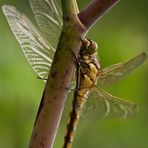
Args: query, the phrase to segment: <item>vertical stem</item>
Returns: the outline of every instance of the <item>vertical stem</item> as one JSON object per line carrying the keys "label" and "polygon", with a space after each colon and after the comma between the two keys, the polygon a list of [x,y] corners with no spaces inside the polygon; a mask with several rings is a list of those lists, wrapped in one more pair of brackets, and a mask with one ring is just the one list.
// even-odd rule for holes
{"label": "vertical stem", "polygon": [[80,47],[80,38],[81,34],[80,30],[84,30],[79,21],[77,15],[78,11],[77,7],[76,0],[62,0],[63,13],[64,19],[64,23],[62,31],[57,48],[53,61],[51,68],[45,88],[43,94],[42,98],[36,119],[34,126],[29,148],[52,148],[58,128],[61,117],[65,104],[68,92],[68,89],[70,85],[71,79],[72,78],[75,66],[74,63],[74,58],[72,54],[71,50],[77,54]]}
{"label": "vertical stem", "polygon": [[[79,11],[78,9],[76,0],[61,0],[62,4],[63,12],[63,16],[64,22],[62,31],[57,48],[48,78],[43,94],[42,98],[34,126],[30,143],[29,148],[52,148],[58,128],[61,117],[65,104],[66,99],[68,92],[67,88],[69,88],[71,79],[73,75],[74,67],[75,69],[74,62],[74,58],[72,54],[71,49],[77,55],[80,48],[81,42],[80,37],[85,34],[88,29],[109,7],[113,5],[113,2],[115,2],[118,0],[95,0],[83,11],[79,13],[79,19],[77,15]],[[88,12],[89,16],[87,21],[87,16],[84,12]],[[94,4],[100,4],[99,8]],[[97,12],[93,11],[93,7]]]}
{"label": "vertical stem", "polygon": [[75,15],[79,12],[76,0],[62,0],[62,6],[63,10],[62,8],[63,13],[63,17],[71,16],[71,15],[75,14]]}

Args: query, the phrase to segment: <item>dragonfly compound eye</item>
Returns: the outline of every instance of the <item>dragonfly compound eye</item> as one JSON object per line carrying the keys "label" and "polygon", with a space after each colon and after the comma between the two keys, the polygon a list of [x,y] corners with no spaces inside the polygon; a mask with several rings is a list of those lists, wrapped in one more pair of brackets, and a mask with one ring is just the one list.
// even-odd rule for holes
{"label": "dragonfly compound eye", "polygon": [[87,52],[90,56],[91,55],[93,54],[97,51],[98,47],[97,43],[92,40],[90,40],[90,44],[87,50]]}

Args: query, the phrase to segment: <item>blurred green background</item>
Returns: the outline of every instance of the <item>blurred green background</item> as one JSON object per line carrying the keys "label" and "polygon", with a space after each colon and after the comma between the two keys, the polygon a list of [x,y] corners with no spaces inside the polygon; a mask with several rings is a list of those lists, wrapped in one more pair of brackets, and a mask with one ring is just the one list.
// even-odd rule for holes
{"label": "blurred green background", "polygon": [[[30,137],[36,114],[45,84],[40,80],[38,80],[36,75],[28,63],[11,31],[1,10],[0,11],[0,148],[26,148],[29,142]],[[114,119],[112,120],[101,120],[97,121],[85,120],[81,120],[79,124],[73,146],[75,148],[121,148],[148,148],[148,97],[148,62],[145,62],[140,68],[120,82],[109,89],[109,92],[117,96],[136,102],[139,106],[139,111],[135,117],[131,119],[121,120]],[[102,67],[115,63],[130,59],[141,52],[148,50],[148,1],[144,0],[143,1],[135,0],[122,0],[97,23],[95,25],[89,32],[88,37],[98,42],[100,50],[99,51]],[[66,119],[68,115],[69,107],[71,102],[71,98],[69,98],[66,105],[66,108],[63,115],[55,143],[54,148],[61,148],[63,141],[63,137],[65,133],[66,123]],[[0,7],[4,4],[12,4],[27,15],[32,20],[34,20],[28,0],[0,0]],[[81,10],[89,1],[83,0],[78,0],[78,1]]]}

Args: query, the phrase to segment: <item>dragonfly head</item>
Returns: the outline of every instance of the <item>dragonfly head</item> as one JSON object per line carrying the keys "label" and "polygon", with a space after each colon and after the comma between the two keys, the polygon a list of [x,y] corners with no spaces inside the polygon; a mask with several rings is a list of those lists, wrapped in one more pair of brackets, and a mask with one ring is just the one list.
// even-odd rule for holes
{"label": "dragonfly head", "polygon": [[83,45],[80,51],[80,54],[83,55],[94,55],[92,54],[96,53],[98,47],[97,43],[92,40],[89,39],[85,39],[82,41]]}
{"label": "dragonfly head", "polygon": [[90,41],[90,45],[88,47],[87,52],[90,56],[91,55],[97,52],[98,46],[98,45],[95,41],[91,40],[88,41]]}

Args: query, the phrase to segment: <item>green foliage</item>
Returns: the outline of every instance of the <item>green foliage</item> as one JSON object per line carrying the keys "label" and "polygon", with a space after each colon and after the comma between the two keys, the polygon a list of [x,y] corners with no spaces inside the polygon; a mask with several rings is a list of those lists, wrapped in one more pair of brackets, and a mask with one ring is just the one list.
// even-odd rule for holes
{"label": "green foliage", "polygon": [[[0,137],[0,147],[7,148],[23,148],[27,147],[32,130],[36,114],[44,86],[42,81],[37,79],[37,77],[30,66],[27,62],[22,52],[7,23],[2,11],[0,11],[0,62]],[[147,148],[148,144],[147,140],[148,134],[148,127],[147,129],[148,121],[147,115],[148,109],[148,103],[147,99],[148,93],[147,89],[148,87],[148,72],[147,61],[143,66],[126,78],[111,88],[110,91],[117,96],[119,96],[135,102],[139,105],[139,112],[133,119],[119,120],[89,121],[81,120],[79,124],[74,142],[73,147],[98,148]],[[119,3],[96,24],[89,32],[88,37],[99,43],[99,54],[101,65],[104,67],[108,65],[130,59],[139,53],[145,50],[148,50],[148,32],[147,34],[148,19],[147,6],[148,2],[145,0],[141,2],[137,0],[124,0]],[[59,148],[62,144],[66,126],[66,120],[69,110],[71,101],[69,98],[61,123],[55,144],[55,148]],[[5,4],[12,4],[14,5],[26,14],[32,19],[32,13],[28,2],[24,0],[17,0],[13,1],[9,0],[1,0],[0,5]],[[85,0],[78,1],[81,9],[87,2]]]}

